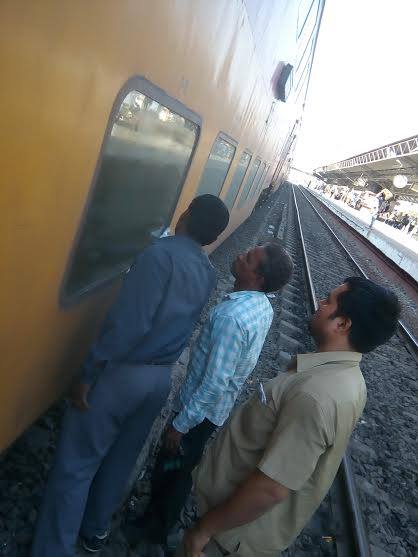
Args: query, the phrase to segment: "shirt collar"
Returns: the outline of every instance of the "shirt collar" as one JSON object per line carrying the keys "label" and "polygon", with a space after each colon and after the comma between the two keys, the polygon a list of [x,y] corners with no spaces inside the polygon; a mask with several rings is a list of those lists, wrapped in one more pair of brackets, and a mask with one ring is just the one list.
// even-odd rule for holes
{"label": "shirt collar", "polygon": [[358,365],[361,360],[362,354],[358,352],[348,351],[335,351],[333,352],[321,352],[302,354],[297,354],[297,372],[302,372],[328,363],[348,361]]}
{"label": "shirt collar", "polygon": [[223,298],[224,300],[231,299],[231,300],[249,296],[257,296],[255,297],[265,296],[265,293],[258,291],[246,291],[245,290],[241,291],[233,292],[225,294]]}
{"label": "shirt collar", "polygon": [[188,245],[197,249],[203,253],[204,253],[202,246],[192,238],[189,236],[181,234],[177,234],[179,235],[173,235],[160,238],[156,241],[171,242],[179,243],[181,244]]}

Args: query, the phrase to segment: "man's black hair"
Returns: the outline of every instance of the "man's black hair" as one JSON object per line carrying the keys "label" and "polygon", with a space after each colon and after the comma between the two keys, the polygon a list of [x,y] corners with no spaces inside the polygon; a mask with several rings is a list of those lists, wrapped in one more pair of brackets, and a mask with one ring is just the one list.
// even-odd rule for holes
{"label": "man's black hair", "polygon": [[339,294],[337,301],[338,307],[334,315],[347,317],[352,321],[349,336],[349,342],[356,351],[363,353],[369,352],[378,346],[386,342],[395,333],[401,310],[399,301],[395,293],[390,290],[362,277],[349,277],[344,282],[350,286],[348,290]]}
{"label": "man's black hair", "polygon": [[287,252],[279,242],[269,242],[264,247],[266,256],[258,269],[259,273],[264,277],[263,291],[267,293],[276,291],[282,288],[290,279],[293,272],[293,261]]}
{"label": "man's black hair", "polygon": [[229,222],[229,212],[222,200],[215,196],[210,194],[205,194],[195,198],[191,203],[189,207],[186,227],[189,235],[203,246],[213,243],[226,228]]}

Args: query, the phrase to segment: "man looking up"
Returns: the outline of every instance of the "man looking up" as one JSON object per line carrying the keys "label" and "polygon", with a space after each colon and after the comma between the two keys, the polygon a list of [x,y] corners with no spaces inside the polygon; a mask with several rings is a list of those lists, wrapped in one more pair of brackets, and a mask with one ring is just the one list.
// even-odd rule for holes
{"label": "man looking up", "polygon": [[142,252],[124,279],[117,300],[108,313],[97,341],[93,345],[85,361],[82,374],[72,393],[72,407],[68,408],[64,419],[54,467],[50,475],[32,547],[32,557],[74,557],[76,540],[80,527],[85,550],[98,552],[106,541],[112,514],[121,501],[130,474],[149,431],[169,393],[171,368],[185,346],[215,284],[215,273],[202,247],[215,241],[229,223],[229,213],[223,202],[213,195],[203,195],[194,199],[178,221],[174,236],[159,239]]}
{"label": "man looking up", "polygon": [[152,482],[152,500],[148,512],[139,525],[136,537],[132,531],[130,537],[133,544],[140,539],[141,533],[154,543],[164,544],[168,534],[178,518],[192,486],[191,472],[201,458],[206,442],[217,427],[221,427],[228,417],[244,383],[256,365],[273,317],[273,311],[266,294],[279,290],[289,281],[293,270],[293,262],[281,244],[271,242],[251,249],[235,258],[230,270],[235,279],[234,291],[224,297],[223,301],[213,308],[192,349],[186,378],[180,392],[180,410],[165,435],[165,449],[172,453],[178,453],[181,444],[182,453],[181,468],[174,473],[158,475],[159,465],[166,457],[164,447],[158,458],[156,470]]}
{"label": "man looking up", "polygon": [[254,396],[237,410],[209,447],[194,474],[194,478],[200,518],[194,527],[187,532],[182,546],[178,548],[176,556],[199,557],[215,557],[226,555],[241,557],[277,557],[278,552],[288,547],[306,524],[329,490],[338,469],[353,429],[363,410],[366,400],[366,387],[359,365],[362,353],[367,353],[388,340],[395,332],[400,312],[399,301],[393,292],[364,278],[350,277],[322,300],[311,321],[311,330],[318,352],[298,355],[295,367],[265,384],[263,396]]}

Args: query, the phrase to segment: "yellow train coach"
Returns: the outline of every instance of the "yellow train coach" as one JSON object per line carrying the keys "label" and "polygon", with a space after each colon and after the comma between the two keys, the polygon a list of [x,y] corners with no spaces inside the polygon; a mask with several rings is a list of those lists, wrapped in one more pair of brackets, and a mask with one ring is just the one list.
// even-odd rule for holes
{"label": "yellow train coach", "polygon": [[5,448],[64,391],[79,365],[117,288],[118,278],[128,268],[135,253],[170,226],[195,195],[208,192],[221,196],[231,211],[231,223],[223,239],[249,215],[262,189],[271,183],[279,184],[288,164],[306,94],[324,0],[2,0],[0,7],[1,81],[0,93],[1,145],[1,345],[0,450]]}

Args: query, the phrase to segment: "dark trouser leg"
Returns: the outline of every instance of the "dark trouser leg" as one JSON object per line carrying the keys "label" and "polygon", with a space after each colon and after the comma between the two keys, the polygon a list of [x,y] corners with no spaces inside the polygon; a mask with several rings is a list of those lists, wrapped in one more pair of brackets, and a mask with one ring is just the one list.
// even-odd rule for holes
{"label": "dark trouser leg", "polygon": [[[32,557],[75,557],[75,545],[92,481],[109,451],[117,441],[119,433],[130,420],[141,408],[145,419],[147,415],[147,404],[161,388],[161,373],[170,376],[170,369],[166,367],[140,366],[121,366],[108,366],[101,374],[89,397],[90,410],[83,412],[73,408],[69,408],[64,419],[61,435],[57,451],[55,464],[51,472],[38,522],[31,553]],[[109,477],[109,486],[114,478]],[[164,394],[169,390],[164,386]],[[152,411],[155,415],[154,407],[151,403]]]}
{"label": "dark trouser leg", "polygon": [[[90,488],[88,500],[81,528],[82,534],[87,537],[103,534],[109,529],[113,512],[122,502],[127,484],[137,459],[152,426],[168,396],[170,387],[170,372],[165,368],[158,368],[158,377],[154,377],[155,384],[153,389],[144,400],[134,415],[125,422],[117,439],[108,452],[99,469]],[[155,367],[153,373],[157,373]]]}
{"label": "dark trouser leg", "polygon": [[[182,509],[192,488],[192,471],[200,460],[207,442],[216,427],[212,422],[206,420],[191,430],[183,437],[182,444],[184,451],[184,456],[182,462],[182,468],[174,473],[168,473],[165,478],[164,475],[153,476],[152,481],[152,499],[150,507],[150,513],[157,518],[161,528],[159,534],[162,542],[179,518]],[[165,455],[161,454],[162,460]]]}

